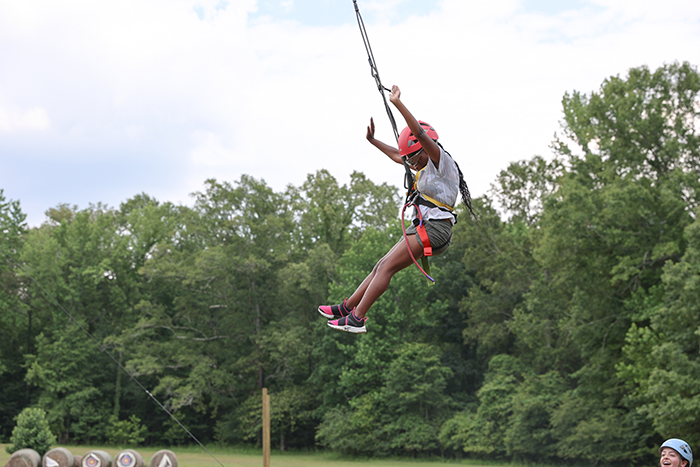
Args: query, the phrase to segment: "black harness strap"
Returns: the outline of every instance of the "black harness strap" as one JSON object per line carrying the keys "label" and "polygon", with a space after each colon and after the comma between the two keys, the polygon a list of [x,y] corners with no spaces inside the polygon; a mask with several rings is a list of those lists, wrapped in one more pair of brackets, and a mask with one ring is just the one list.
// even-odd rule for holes
{"label": "black harness strap", "polygon": [[456,223],[457,214],[451,210],[442,206],[440,206],[420,196],[418,196],[413,200],[413,204],[425,206],[429,208],[437,208],[442,211],[450,213],[454,217]]}

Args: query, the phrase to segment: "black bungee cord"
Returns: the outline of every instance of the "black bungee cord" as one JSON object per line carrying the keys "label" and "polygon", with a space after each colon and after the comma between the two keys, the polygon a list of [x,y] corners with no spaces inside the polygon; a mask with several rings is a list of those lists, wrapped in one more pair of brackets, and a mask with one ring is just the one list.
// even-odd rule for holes
{"label": "black bungee cord", "polygon": [[[398,145],[399,135],[396,122],[386,97],[384,90],[391,92],[391,90],[382,84],[373,54],[365,26],[357,4],[357,0],[353,0],[357,20],[358,24],[368,57],[368,61],[371,69],[371,74],[375,81],[378,90],[381,94],[385,109],[390,120],[395,138]],[[404,187],[408,190],[407,199],[412,194],[414,181],[413,175],[408,165],[406,156],[401,156],[405,170]]]}

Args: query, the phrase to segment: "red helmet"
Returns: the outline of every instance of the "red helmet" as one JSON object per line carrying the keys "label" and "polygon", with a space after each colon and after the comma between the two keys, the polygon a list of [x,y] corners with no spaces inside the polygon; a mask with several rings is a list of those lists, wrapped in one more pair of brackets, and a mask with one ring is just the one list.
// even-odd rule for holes
{"label": "red helmet", "polygon": [[[401,156],[405,156],[419,150],[423,147],[418,140],[413,134],[408,126],[404,128],[399,137],[398,143]],[[419,121],[419,123],[423,128],[429,137],[434,140],[438,140],[438,135],[435,129],[429,124],[423,121]]]}

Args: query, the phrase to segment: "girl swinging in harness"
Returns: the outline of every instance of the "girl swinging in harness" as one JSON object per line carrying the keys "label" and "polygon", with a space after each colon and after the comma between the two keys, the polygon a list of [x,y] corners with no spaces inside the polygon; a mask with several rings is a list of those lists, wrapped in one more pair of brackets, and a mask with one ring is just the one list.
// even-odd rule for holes
{"label": "girl swinging in harness", "polygon": [[[416,179],[409,188],[406,206],[414,206],[414,219],[410,227],[405,230],[405,238],[396,243],[388,253],[376,263],[373,269],[351,296],[345,299],[341,305],[321,306],[317,309],[327,320],[331,328],[353,333],[365,333],[366,312],[387,289],[393,275],[412,264],[416,258],[444,253],[451,243],[452,229],[456,221],[454,208],[459,193],[468,210],[473,215],[470,194],[460,169],[452,158],[437,141],[438,135],[434,128],[425,122],[417,121],[402,102],[400,89],[394,85],[391,90],[390,101],[400,112],[408,125],[399,136],[399,150],[374,138],[375,127],[372,118],[367,129],[367,140],[398,164],[405,164],[416,172]],[[407,168],[408,175],[413,178]]]}

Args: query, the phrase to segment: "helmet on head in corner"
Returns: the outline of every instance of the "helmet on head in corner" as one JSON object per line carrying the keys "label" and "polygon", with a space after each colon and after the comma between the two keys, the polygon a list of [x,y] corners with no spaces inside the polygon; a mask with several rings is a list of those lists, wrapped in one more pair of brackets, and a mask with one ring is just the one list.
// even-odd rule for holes
{"label": "helmet on head in corner", "polygon": [[660,454],[663,448],[670,448],[676,451],[684,460],[688,461],[687,467],[691,467],[693,460],[693,455],[692,450],[688,444],[684,441],[676,438],[672,438],[665,441],[659,448],[659,452]]}

